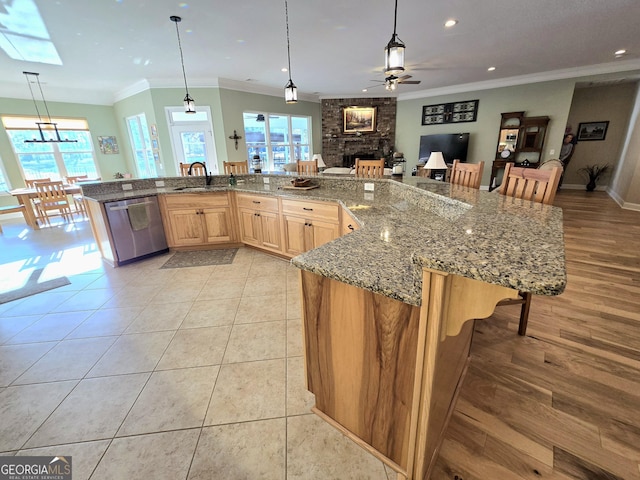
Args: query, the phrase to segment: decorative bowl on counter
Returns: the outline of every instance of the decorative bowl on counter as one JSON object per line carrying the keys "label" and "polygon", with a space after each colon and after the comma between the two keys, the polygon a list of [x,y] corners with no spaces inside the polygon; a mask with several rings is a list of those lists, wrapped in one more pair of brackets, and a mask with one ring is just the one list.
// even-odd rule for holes
{"label": "decorative bowl on counter", "polygon": [[292,185],[295,187],[306,187],[311,186],[311,179],[297,178],[293,180],[291,180]]}

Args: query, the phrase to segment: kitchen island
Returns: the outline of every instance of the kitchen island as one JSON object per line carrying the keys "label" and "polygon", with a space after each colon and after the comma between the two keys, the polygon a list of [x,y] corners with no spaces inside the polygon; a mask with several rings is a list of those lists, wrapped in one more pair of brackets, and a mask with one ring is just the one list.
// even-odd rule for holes
{"label": "kitchen island", "polygon": [[[516,297],[519,290],[540,295],[558,295],[566,284],[561,209],[504,197],[497,194],[458,188],[426,179],[408,178],[403,183],[388,180],[372,181],[315,177],[313,181],[320,187],[310,191],[294,191],[281,188],[290,181],[284,176],[247,175],[244,184],[229,188],[221,182],[200,194],[207,195],[211,190],[249,193],[315,201],[338,202],[358,223],[361,228],[293,258],[292,263],[301,270],[301,281],[306,377],[308,389],[316,395],[315,412],[398,472],[399,478],[428,478],[468,363],[474,320],[490,316],[499,300]],[[178,194],[167,179],[164,189],[142,184],[136,193],[117,192],[113,195]],[[101,193],[84,191],[99,200]],[[374,191],[365,190],[365,184],[374,184]]]}

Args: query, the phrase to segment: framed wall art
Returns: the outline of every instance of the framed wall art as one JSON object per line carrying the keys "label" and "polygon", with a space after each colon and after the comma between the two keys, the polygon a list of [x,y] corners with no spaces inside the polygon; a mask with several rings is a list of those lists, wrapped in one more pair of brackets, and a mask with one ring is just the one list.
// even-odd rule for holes
{"label": "framed wall art", "polygon": [[344,107],[343,112],[343,133],[357,133],[376,132],[376,113],[377,107]]}
{"label": "framed wall art", "polygon": [[578,129],[577,140],[580,141],[600,141],[605,140],[607,129],[608,129],[609,121],[600,121],[598,122],[589,122],[579,123]]}
{"label": "framed wall art", "polygon": [[115,136],[97,136],[100,152],[103,154],[119,154],[119,149],[116,138]]}
{"label": "framed wall art", "polygon": [[423,106],[422,117],[422,125],[428,125],[453,123],[476,122],[479,100],[468,100],[466,101],[456,102]]}

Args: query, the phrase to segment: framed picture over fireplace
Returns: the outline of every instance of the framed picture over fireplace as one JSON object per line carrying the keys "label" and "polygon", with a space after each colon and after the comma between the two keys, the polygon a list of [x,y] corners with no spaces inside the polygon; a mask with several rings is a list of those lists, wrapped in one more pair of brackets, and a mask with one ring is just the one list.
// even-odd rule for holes
{"label": "framed picture over fireplace", "polygon": [[367,133],[376,132],[376,119],[377,107],[343,107],[343,133],[348,134]]}

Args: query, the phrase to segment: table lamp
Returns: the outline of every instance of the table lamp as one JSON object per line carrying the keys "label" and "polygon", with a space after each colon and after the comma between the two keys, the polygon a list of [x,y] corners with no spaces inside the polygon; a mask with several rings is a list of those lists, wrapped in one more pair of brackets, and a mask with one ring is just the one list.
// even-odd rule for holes
{"label": "table lamp", "polygon": [[[423,168],[427,170],[447,170],[447,165],[444,160],[442,152],[432,152]],[[443,181],[446,175],[442,177]]]}
{"label": "table lamp", "polygon": [[313,154],[312,159],[313,160],[314,160],[317,162],[318,170],[321,171],[328,166],[324,163],[324,162],[321,154]]}

